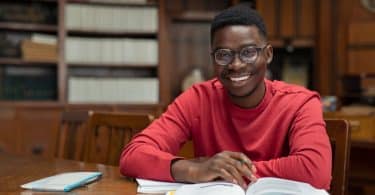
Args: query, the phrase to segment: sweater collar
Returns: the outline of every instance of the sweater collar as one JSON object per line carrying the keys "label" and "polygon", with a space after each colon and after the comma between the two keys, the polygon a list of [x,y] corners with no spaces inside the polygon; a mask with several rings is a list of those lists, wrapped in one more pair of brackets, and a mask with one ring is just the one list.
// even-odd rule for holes
{"label": "sweater collar", "polygon": [[[243,117],[247,118],[251,116],[255,116],[261,113],[267,106],[271,100],[272,96],[272,82],[266,79],[263,81],[265,82],[265,86],[266,88],[265,93],[261,101],[256,107],[250,108],[242,108],[234,104],[230,99],[224,87],[221,87],[223,92],[223,99],[225,106],[232,115],[232,116],[239,117]],[[217,84],[221,82],[217,82],[216,81],[216,86]]]}

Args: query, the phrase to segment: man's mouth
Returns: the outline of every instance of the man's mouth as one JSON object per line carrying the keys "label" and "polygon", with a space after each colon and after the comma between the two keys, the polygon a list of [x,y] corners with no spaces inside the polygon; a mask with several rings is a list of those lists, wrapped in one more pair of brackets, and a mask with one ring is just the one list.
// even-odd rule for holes
{"label": "man's mouth", "polygon": [[233,82],[238,82],[246,80],[250,78],[250,75],[246,75],[242,76],[233,76],[228,78]]}

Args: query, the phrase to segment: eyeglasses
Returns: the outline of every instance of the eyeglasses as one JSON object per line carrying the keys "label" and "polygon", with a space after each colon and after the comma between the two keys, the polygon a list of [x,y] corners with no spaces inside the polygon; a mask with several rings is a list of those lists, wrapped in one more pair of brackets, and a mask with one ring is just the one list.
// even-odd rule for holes
{"label": "eyeglasses", "polygon": [[225,66],[233,62],[234,59],[237,52],[239,54],[239,59],[244,63],[249,64],[253,64],[257,59],[259,55],[259,52],[263,50],[267,45],[263,47],[246,46],[242,48],[238,52],[235,51],[230,49],[222,48],[217,49],[210,54],[213,55],[216,64],[220,65]]}

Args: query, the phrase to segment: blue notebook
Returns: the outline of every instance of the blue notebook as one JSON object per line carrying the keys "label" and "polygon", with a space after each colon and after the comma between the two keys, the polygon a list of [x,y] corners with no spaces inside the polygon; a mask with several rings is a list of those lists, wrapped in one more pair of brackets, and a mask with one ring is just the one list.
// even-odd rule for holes
{"label": "blue notebook", "polygon": [[102,174],[101,172],[67,172],[44,178],[28,183],[21,185],[22,188],[27,189],[41,191],[57,191],[66,192],[70,191],[75,188],[82,186],[86,184],[94,181],[100,178]]}

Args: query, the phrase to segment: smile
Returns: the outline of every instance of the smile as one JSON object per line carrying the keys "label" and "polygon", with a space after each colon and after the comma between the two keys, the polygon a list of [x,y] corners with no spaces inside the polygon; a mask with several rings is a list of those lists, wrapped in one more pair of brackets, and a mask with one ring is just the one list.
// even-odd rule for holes
{"label": "smile", "polygon": [[246,74],[248,75],[242,75],[230,76],[229,79],[230,80],[233,82],[238,82],[248,80],[250,78],[251,78],[252,75],[250,74]]}
{"label": "smile", "polygon": [[238,82],[246,80],[250,78],[250,75],[244,75],[246,76],[234,77],[229,77],[232,82]]}

